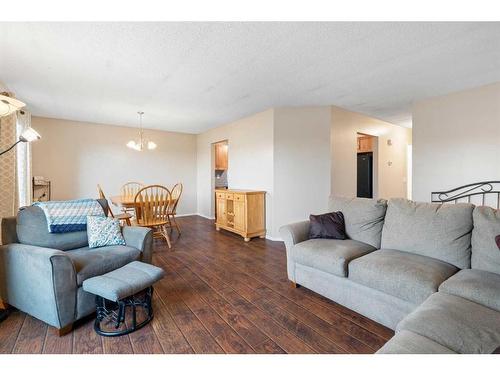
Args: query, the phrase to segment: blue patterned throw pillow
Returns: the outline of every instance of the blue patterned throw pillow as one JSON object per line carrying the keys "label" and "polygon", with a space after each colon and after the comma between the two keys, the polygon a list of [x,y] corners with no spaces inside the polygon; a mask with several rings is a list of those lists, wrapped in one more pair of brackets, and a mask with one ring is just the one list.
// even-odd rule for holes
{"label": "blue patterned throw pillow", "polygon": [[121,231],[119,220],[113,218],[97,216],[87,216],[87,232],[89,248],[93,248],[114,245],[125,245],[125,241]]}

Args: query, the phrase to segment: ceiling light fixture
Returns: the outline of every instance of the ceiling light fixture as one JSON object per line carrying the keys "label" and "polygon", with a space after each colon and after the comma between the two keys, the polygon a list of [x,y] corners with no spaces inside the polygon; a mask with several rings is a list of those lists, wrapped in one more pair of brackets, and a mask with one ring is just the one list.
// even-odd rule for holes
{"label": "ceiling light fixture", "polygon": [[142,121],[142,117],[144,114],[144,112],[140,111],[138,112],[137,112],[139,116],[139,126],[140,130],[139,134],[139,138],[137,141],[131,140],[126,144],[126,146],[137,151],[142,151],[146,148],[149,150],[153,150],[157,148],[157,146],[155,142],[145,139],[143,135],[144,131],[143,132]]}

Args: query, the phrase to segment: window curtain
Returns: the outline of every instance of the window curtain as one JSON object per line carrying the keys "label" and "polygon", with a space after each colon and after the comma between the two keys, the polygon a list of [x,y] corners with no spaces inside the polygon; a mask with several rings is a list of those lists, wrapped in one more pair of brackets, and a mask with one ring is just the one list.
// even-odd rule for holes
{"label": "window curtain", "polygon": [[[19,207],[30,205],[32,202],[32,184],[31,161],[31,142],[23,143],[18,144],[16,151],[16,165],[17,185],[18,203]],[[31,114],[27,111],[23,110],[18,112],[16,118],[16,126],[17,140],[19,137],[26,128],[31,127]]]}
{"label": "window curtain", "polygon": [[[27,143],[20,143],[13,149],[0,157],[0,218],[17,215],[18,207],[31,204],[31,146]],[[31,116],[28,112],[23,111],[0,118],[0,150],[5,150],[18,140],[20,135],[25,128],[30,126]]]}
{"label": "window curtain", "polygon": [[[17,167],[16,154],[15,150],[12,150],[0,156],[0,218],[12,216],[17,212],[19,202],[18,198],[17,179]],[[16,114],[11,114],[11,115],[0,118],[0,150],[4,150],[11,146],[16,140],[17,131],[16,126]]]}

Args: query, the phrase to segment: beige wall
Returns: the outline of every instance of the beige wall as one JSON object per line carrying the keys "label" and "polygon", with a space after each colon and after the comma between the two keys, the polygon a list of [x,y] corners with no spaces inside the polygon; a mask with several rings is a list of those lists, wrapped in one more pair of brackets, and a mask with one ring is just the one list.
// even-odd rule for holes
{"label": "beige wall", "polygon": [[326,212],[328,205],[328,197],[330,193],[330,178],[331,163],[330,148],[331,110],[329,106],[313,107],[275,108],[274,116],[274,221],[272,237],[279,238],[278,230],[283,225],[307,219],[310,214]]}
{"label": "beige wall", "polygon": [[201,215],[212,218],[214,216],[213,207],[214,194],[212,189],[213,165],[212,144],[219,141],[228,140],[228,184],[230,188],[241,189],[263,190],[267,192],[266,197],[266,224],[269,232],[272,232],[273,166],[273,110],[268,110],[210,130],[197,136],[197,177],[198,211]]}
{"label": "beige wall", "polygon": [[[356,186],[357,160],[356,152],[357,146],[357,131],[377,137],[376,151],[374,153],[374,172],[377,177],[374,183],[374,197],[387,198],[407,196],[407,178],[406,174],[407,168],[407,146],[412,143],[411,138],[411,130],[360,114],[337,107],[332,107],[332,129],[331,136],[332,158],[331,189],[331,195],[354,197],[357,192]],[[387,144],[388,140],[392,140],[392,147]]]}
{"label": "beige wall", "polygon": [[415,200],[430,201],[430,192],[438,190],[446,190],[466,184],[490,180],[500,180],[500,83],[430,99],[415,103],[413,110],[413,196]]}
{"label": "beige wall", "polygon": [[32,125],[42,136],[41,140],[33,143],[33,175],[43,175],[52,181],[52,199],[59,200],[97,196],[96,184],[100,183],[107,196],[117,195],[122,184],[131,180],[141,181],[148,184],[157,183],[169,187],[180,181],[184,184],[183,198],[178,209],[179,214],[197,213],[196,200],[196,136],[192,135],[159,131],[146,130],[146,135],[158,144],[157,150],[140,152],[129,149],[125,145],[129,140],[137,138],[138,130],[133,128],[103,125],[37,117],[33,117]]}

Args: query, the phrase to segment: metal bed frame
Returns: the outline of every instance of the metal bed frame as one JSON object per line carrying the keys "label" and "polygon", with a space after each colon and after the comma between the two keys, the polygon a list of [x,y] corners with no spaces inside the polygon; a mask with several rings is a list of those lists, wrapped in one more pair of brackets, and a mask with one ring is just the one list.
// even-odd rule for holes
{"label": "metal bed frame", "polygon": [[[481,202],[481,205],[486,205],[488,197],[492,196],[494,201],[496,199],[496,208],[500,209],[500,181],[484,181],[486,182],[481,182],[469,184],[446,191],[431,192],[431,202],[438,203],[456,203],[463,202],[474,203],[470,201],[475,198]],[[491,205],[495,207],[495,204]]]}

